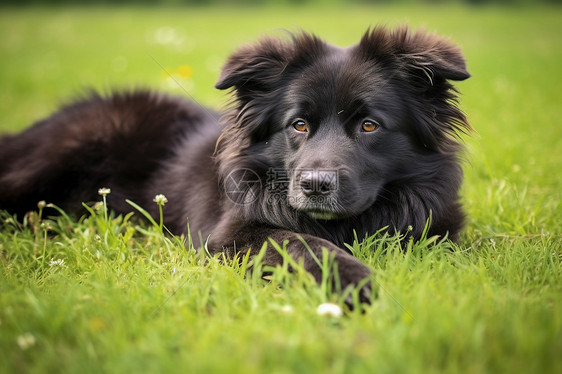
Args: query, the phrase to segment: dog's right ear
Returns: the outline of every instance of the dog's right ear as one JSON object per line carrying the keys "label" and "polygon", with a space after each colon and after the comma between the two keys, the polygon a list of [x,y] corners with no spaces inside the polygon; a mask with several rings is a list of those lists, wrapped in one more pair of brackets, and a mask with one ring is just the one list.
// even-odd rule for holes
{"label": "dog's right ear", "polygon": [[235,88],[239,94],[264,91],[268,91],[274,88],[281,76],[287,64],[289,58],[292,54],[288,46],[277,39],[270,38],[266,38],[254,45],[246,45],[241,47],[234,53],[229,58],[223,67],[219,78],[215,85],[216,88],[222,90],[230,88]]}

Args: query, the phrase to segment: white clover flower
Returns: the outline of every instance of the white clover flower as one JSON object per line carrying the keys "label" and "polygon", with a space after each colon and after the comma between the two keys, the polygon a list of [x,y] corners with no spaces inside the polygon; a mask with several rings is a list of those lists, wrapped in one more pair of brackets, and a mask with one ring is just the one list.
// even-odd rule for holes
{"label": "white clover flower", "polygon": [[27,332],[26,333],[17,337],[17,343],[21,350],[26,350],[30,348],[35,345],[36,341],[35,337],[31,334],[31,333]]}
{"label": "white clover flower", "polygon": [[99,189],[98,190],[98,194],[105,197],[106,196],[111,193],[111,189],[109,188],[104,187]]}
{"label": "white clover flower", "polygon": [[341,317],[343,315],[343,311],[341,307],[336,304],[332,303],[322,303],[324,304],[320,304],[317,308],[317,314],[320,315],[325,316],[329,316],[337,318]]}
{"label": "white clover flower", "polygon": [[56,260],[52,259],[51,260],[49,264],[50,267],[58,266],[61,267],[67,267],[64,262],[64,259],[60,259]]}
{"label": "white clover flower", "polygon": [[288,315],[293,314],[294,310],[294,308],[290,305],[285,305],[281,307],[280,311],[284,314]]}
{"label": "white clover flower", "polygon": [[156,195],[153,201],[157,203],[158,205],[163,206],[168,202],[168,200],[163,194],[159,194],[157,195]]}

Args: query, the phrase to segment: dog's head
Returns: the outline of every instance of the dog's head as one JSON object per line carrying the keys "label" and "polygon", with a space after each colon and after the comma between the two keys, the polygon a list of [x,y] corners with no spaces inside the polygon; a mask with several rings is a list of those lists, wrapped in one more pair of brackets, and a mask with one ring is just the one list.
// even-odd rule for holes
{"label": "dog's head", "polygon": [[293,35],[289,42],[267,37],[256,44],[242,47],[229,58],[216,85],[220,89],[234,89],[233,104],[225,119],[227,126],[218,144],[223,176],[238,166],[251,169],[267,183],[274,183],[284,177],[286,202],[294,209],[316,219],[338,219],[357,215],[370,207],[391,184],[399,180],[413,180],[423,174],[437,176],[445,158],[453,156],[459,148],[456,134],[470,129],[464,115],[456,106],[456,92],[449,81],[469,78],[460,50],[443,38],[421,31],[413,33],[403,27],[392,30],[376,28],[367,32],[358,44],[348,48],[339,48],[325,43],[314,36],[304,33]]}

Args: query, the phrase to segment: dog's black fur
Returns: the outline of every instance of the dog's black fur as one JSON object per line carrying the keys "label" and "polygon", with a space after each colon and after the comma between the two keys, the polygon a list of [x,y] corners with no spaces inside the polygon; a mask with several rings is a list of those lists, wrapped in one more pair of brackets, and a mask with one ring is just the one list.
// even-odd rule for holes
{"label": "dog's black fur", "polygon": [[[335,255],[342,287],[357,284],[369,275],[369,269],[344,250],[344,243],[352,242],[354,229],[360,238],[384,228],[419,238],[430,215],[432,219],[429,235],[447,235],[455,241],[465,219],[457,196],[463,178],[458,156],[461,147],[456,136],[471,129],[461,111],[456,107],[456,92],[449,81],[469,78],[460,50],[439,36],[402,27],[392,30],[376,28],[367,32],[358,44],[342,50],[306,33],[294,34],[289,42],[267,37],[256,44],[241,47],[228,60],[215,87],[233,90],[232,105],[223,117],[224,129],[217,122],[218,115],[188,101],[148,92],[119,93],[105,98],[95,94],[72,104],[20,134],[0,139],[0,208],[22,216],[43,199],[71,212],[80,212],[82,202],[96,201],[99,186],[112,188],[107,204],[120,214],[131,210],[127,198],[156,213],[155,194],[164,194],[170,202],[165,206],[165,225],[174,233],[187,233],[188,222],[192,234],[199,233],[211,251],[232,253],[259,249],[269,240],[287,243],[288,254],[304,262],[305,268],[320,280],[322,272],[298,236],[302,238],[319,258],[323,246]],[[265,262],[271,265],[282,263],[283,257],[273,249],[266,251]]]}

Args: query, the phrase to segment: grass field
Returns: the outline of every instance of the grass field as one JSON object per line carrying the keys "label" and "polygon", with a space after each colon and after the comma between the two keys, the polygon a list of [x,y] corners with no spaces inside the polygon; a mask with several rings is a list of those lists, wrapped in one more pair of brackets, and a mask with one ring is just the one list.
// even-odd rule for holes
{"label": "grass field", "polygon": [[316,314],[319,303],[339,300],[311,282],[306,273],[289,277],[284,269],[277,269],[269,283],[252,274],[244,278],[244,265],[227,264],[198,255],[179,239],[163,237],[157,224],[140,226],[132,217],[105,217],[101,210],[80,219],[33,217],[19,225],[4,214],[0,226],[0,373],[100,372],[265,373],[562,373],[562,160],[562,23],[562,8],[409,7],[189,9],[167,8],[0,8],[0,132],[14,132],[30,124],[88,86],[107,91],[113,87],[150,87],[186,95],[160,68],[162,64],[199,102],[218,108],[227,98],[212,88],[223,60],[234,47],[264,34],[282,34],[281,29],[314,31],[335,44],[346,45],[356,42],[366,27],[379,23],[394,25],[406,22],[448,35],[464,49],[473,78],[457,85],[463,94],[461,104],[477,133],[468,139],[463,197],[470,219],[458,248],[444,241],[429,250],[427,242],[416,243],[405,254],[396,250],[396,238],[376,237],[352,245],[357,256],[375,270],[380,295],[364,313],[349,313],[338,319]]}

